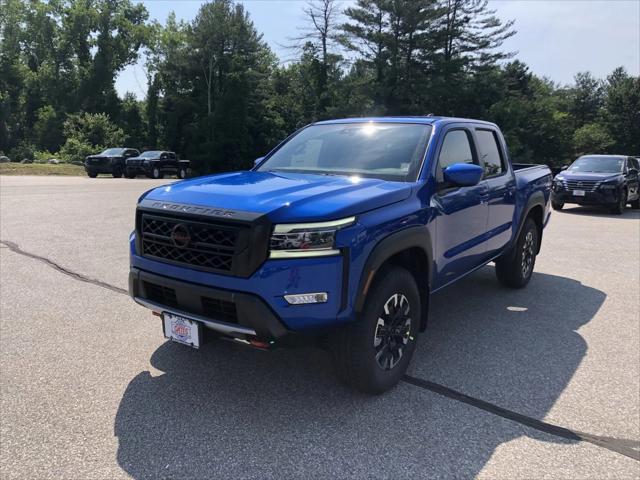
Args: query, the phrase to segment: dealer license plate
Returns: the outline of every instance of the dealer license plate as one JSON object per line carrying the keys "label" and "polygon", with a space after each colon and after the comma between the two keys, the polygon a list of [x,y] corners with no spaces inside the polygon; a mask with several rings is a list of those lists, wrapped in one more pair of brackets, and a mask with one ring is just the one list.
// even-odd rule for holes
{"label": "dealer license plate", "polygon": [[164,336],[170,340],[196,348],[200,348],[201,330],[201,323],[181,316],[166,312],[162,313]]}
{"label": "dealer license plate", "polygon": [[584,197],[585,195],[585,191],[583,190],[574,190],[573,193],[574,196],[579,196]]}

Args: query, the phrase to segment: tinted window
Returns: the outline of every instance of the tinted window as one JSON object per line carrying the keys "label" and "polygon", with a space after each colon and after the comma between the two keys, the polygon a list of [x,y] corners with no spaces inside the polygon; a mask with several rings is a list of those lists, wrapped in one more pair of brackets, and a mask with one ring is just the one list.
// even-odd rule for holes
{"label": "tinted window", "polygon": [[114,156],[122,155],[124,151],[124,149],[120,148],[112,148],[104,150],[101,154],[101,155]]}
{"label": "tinted window", "polygon": [[419,124],[381,123],[367,122],[362,123],[327,124],[310,126],[304,129],[287,142],[259,166],[258,171],[292,172],[372,177],[390,180],[405,181],[415,178],[423,159],[426,146],[432,126]]}
{"label": "tinted window", "polygon": [[619,173],[623,171],[625,161],[623,157],[595,156],[583,156],[578,159],[569,167],[568,171],[575,172],[613,173]]}
{"label": "tinted window", "polygon": [[448,166],[458,163],[475,163],[473,157],[470,141],[467,132],[463,130],[456,130],[446,133],[438,159],[439,168],[437,174],[437,180],[442,182],[443,178],[442,171]]}
{"label": "tinted window", "polygon": [[489,177],[499,175],[505,171],[498,144],[497,138],[494,132],[489,130],[476,130],[477,145],[478,153],[480,160],[483,165],[485,171],[484,176]]}

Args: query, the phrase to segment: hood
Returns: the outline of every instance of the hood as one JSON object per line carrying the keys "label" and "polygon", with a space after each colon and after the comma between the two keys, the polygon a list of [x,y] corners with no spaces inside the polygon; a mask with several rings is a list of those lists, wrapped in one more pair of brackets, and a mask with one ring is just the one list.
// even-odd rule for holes
{"label": "hood", "polygon": [[152,190],[144,197],[147,199],[266,214],[273,223],[331,220],[354,215],[400,201],[408,197],[411,191],[411,183],[393,182],[366,178],[273,172],[260,172],[246,171],[203,177],[176,183]]}
{"label": "hood", "polygon": [[558,174],[555,178],[559,180],[582,181],[596,181],[600,182],[614,179],[618,177],[622,176],[622,173],[612,173],[578,172],[571,172],[565,171]]}

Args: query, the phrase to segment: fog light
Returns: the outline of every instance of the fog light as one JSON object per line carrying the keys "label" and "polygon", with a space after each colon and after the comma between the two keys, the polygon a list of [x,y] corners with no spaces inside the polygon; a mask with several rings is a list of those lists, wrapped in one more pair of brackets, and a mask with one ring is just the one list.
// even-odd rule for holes
{"label": "fog light", "polygon": [[318,293],[312,293],[289,295],[284,295],[285,300],[291,305],[311,304],[316,303],[323,303],[327,302],[328,298],[328,294],[325,292],[320,292]]}

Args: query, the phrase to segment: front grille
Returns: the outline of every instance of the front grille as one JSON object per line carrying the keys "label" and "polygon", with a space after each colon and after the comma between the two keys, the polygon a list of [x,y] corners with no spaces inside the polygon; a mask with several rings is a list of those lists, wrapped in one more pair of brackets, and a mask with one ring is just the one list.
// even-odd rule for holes
{"label": "front grille", "polygon": [[588,192],[592,192],[596,190],[601,182],[596,181],[582,180],[584,181],[563,180],[564,187],[568,190],[583,190]]}
{"label": "front grille", "polygon": [[212,224],[161,216],[151,215],[144,213],[141,218],[140,225],[142,255],[161,259],[174,263],[184,264],[206,270],[225,273],[232,271],[240,231],[239,227],[227,225]]}
{"label": "front grille", "polygon": [[145,281],[143,283],[147,298],[162,305],[174,307],[178,306],[175,290],[171,288],[159,285],[158,285]]}
{"label": "front grille", "polygon": [[204,315],[210,318],[229,322],[233,323],[237,323],[237,315],[235,303],[228,301],[206,297],[202,296],[201,299],[203,311]]}

